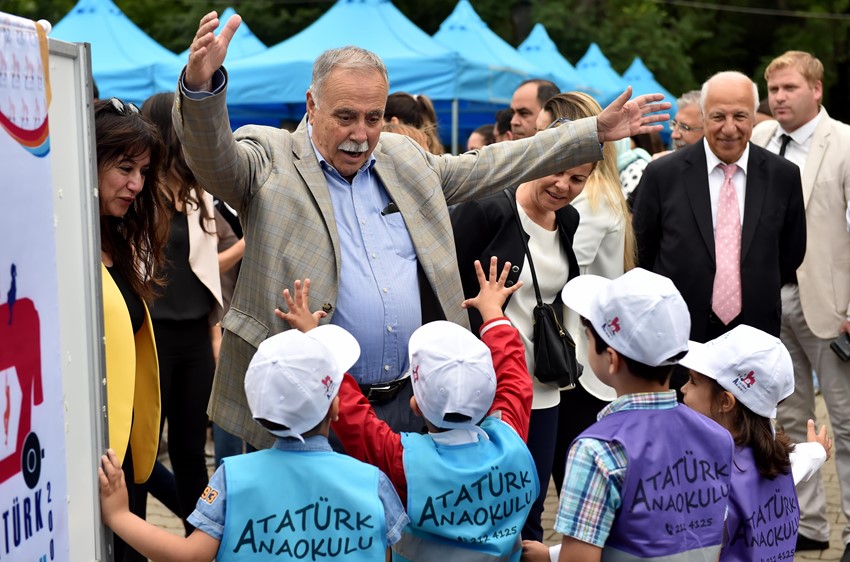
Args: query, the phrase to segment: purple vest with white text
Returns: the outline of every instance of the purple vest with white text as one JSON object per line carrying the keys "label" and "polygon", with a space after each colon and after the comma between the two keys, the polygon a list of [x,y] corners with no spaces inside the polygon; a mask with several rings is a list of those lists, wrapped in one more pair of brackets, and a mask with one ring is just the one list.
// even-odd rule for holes
{"label": "purple vest with white text", "polygon": [[716,559],[722,543],[723,523],[730,490],[731,464],[734,446],[729,432],[708,418],[684,406],[678,405],[672,409],[652,410],[626,410],[607,415],[583,433],[577,439],[589,437],[620,444],[626,451],[627,465],[620,506],[603,550],[602,561],[650,560],[673,556],[680,561]]}
{"label": "purple vest with white text", "polygon": [[779,475],[772,480],[762,477],[756,467],[752,448],[736,448],[733,466],[732,483],[729,511],[726,523],[728,538],[721,553],[721,561],[749,562],[753,560],[793,560],[796,545],[800,516],[795,488],[791,473]]}

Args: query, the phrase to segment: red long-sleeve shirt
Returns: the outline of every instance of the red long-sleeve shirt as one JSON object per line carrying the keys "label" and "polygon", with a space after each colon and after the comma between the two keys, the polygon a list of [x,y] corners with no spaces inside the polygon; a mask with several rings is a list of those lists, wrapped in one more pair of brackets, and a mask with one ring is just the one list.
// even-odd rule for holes
{"label": "red long-sleeve shirt", "polygon": [[[407,500],[407,483],[404,467],[401,435],[395,432],[383,421],[379,419],[353,378],[346,373],[339,392],[340,406],[338,421],[332,423],[332,427],[350,456],[373,465],[383,471],[393,483],[404,505]],[[527,438],[533,391],[532,382],[526,366],[524,347],[517,331],[504,316],[484,323],[480,330],[482,341],[490,348],[497,380],[496,393],[489,414],[500,413],[502,421],[511,426],[523,439]]]}

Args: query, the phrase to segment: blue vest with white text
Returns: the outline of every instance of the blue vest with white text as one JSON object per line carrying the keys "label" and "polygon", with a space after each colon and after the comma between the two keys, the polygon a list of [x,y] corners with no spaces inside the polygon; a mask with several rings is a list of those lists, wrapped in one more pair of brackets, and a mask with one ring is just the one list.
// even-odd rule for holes
{"label": "blue vest with white text", "polygon": [[674,556],[677,561],[716,560],[722,543],[724,517],[730,492],[731,463],[734,447],[732,438],[728,431],[707,417],[681,405],[670,409],[652,410],[644,409],[619,411],[606,416],[590,427],[576,439],[591,438],[618,443],[626,450],[627,466],[619,509],[603,549],[602,561],[611,562],[663,559]]}
{"label": "blue vest with white text", "polygon": [[245,561],[331,560],[365,562],[379,562],[384,560],[386,548],[386,523],[384,509],[378,494],[379,473],[378,469],[343,455],[328,451],[287,451],[269,449],[225,459],[226,500],[224,532],[216,560],[220,562]]}
{"label": "blue vest with white text", "polygon": [[745,562],[767,560],[793,560],[796,546],[800,515],[792,473],[778,475],[772,480],[762,477],[756,467],[752,448],[736,448],[733,466],[731,497],[726,525],[728,538],[721,553],[720,561]]}
{"label": "blue vest with white text", "polygon": [[409,433],[403,434],[404,462],[408,493],[407,507],[410,523],[405,529],[399,542],[392,547],[394,561],[427,560],[450,562],[498,562],[519,561],[521,553],[520,532],[532,505],[540,490],[534,462],[522,438],[509,426],[496,418],[488,417],[480,426],[489,436],[489,441],[482,438],[475,443],[447,446],[436,443],[430,436]]}

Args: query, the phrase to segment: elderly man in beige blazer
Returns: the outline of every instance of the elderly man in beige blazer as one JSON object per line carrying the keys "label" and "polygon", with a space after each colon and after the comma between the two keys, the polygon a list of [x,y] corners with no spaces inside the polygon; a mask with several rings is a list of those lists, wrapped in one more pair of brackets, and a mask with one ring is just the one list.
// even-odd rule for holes
{"label": "elderly man in beige blazer", "polygon": [[[791,353],[795,369],[795,393],[779,406],[779,419],[793,442],[805,442],[806,420],[815,417],[812,369],[817,373],[835,435],[836,464],[841,492],[841,506],[846,518],[850,521],[850,365],[841,361],[829,348],[830,341],[850,328],[850,237],[845,220],[845,210],[850,199],[850,159],[846,156],[850,143],[850,126],[832,119],[821,105],[823,68],[820,61],[808,53],[790,51],[773,60],[765,71],[770,107],[776,120],[762,123],[754,131],[752,141],[796,163],[801,170],[808,243],[805,258],[794,279],[783,287],[781,339]],[[823,488],[819,474],[797,486],[801,515],[797,550],[827,549],[829,532]],[[841,534],[845,545],[850,539],[850,526]],[[849,547],[841,560],[850,562]]]}
{"label": "elderly man in beige blazer", "polygon": [[314,63],[313,82],[307,93],[307,116],[293,133],[267,127],[248,126],[231,133],[225,101],[226,74],[222,66],[230,39],[241,21],[232,16],[218,36],[212,34],[219,22],[214,11],[201,20],[179,88],[172,115],[189,165],[205,188],[238,210],[245,230],[246,251],[231,307],[223,322],[225,332],[210,405],[211,418],[220,426],[260,447],[270,445],[269,434],[251,419],[243,391],[243,375],[260,341],[291,326],[275,315],[282,288],[297,279],[311,278],[310,299],[326,313],[326,320],[344,326],[359,339],[363,352],[352,372],[378,411],[397,431],[418,431],[423,424],[404,417],[410,392],[404,376],[407,366],[407,337],[419,324],[442,318],[467,326],[467,315],[460,307],[463,297],[447,205],[492,193],[527,180],[602,158],[600,142],[656,129],[665,116],[647,114],[669,108],[660,95],[640,96],[629,102],[629,90],[598,116],[544,132],[528,140],[494,145],[459,156],[429,154],[407,137],[380,132],[388,88],[386,68],[375,54],[352,46],[325,52]]}

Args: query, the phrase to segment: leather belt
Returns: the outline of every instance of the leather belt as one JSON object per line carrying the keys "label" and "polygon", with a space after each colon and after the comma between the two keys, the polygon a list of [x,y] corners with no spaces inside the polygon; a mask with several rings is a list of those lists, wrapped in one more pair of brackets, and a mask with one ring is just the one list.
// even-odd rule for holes
{"label": "leather belt", "polygon": [[409,382],[410,379],[408,375],[407,377],[384,383],[368,384],[363,384],[359,385],[362,393],[370,403],[380,405],[392,401],[396,396]]}

